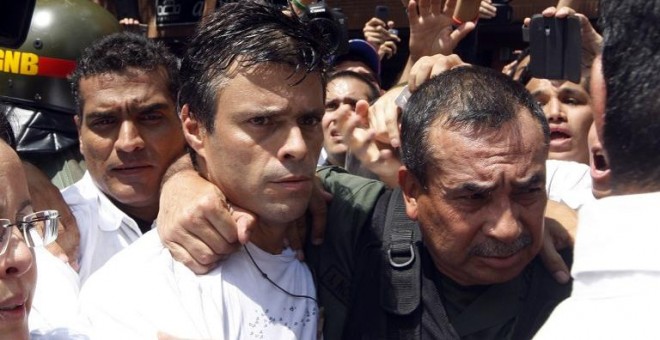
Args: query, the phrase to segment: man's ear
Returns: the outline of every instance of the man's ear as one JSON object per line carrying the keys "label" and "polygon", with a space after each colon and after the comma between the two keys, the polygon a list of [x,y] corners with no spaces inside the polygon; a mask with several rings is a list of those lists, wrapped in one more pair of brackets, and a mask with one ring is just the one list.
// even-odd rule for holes
{"label": "man's ear", "polygon": [[416,178],[405,166],[401,166],[398,173],[399,184],[403,194],[406,207],[406,212],[409,218],[416,221],[418,217],[418,198],[423,189],[419,182]]}
{"label": "man's ear", "polygon": [[191,116],[189,105],[185,103],[181,110],[181,117],[182,125],[184,136],[189,146],[198,154],[204,158],[204,142],[203,144],[204,129],[201,127],[199,122]]}
{"label": "man's ear", "polygon": [[81,132],[81,127],[83,123],[81,118],[83,113],[79,113],[74,116],[74,121],[77,129],[79,142],[79,149],[80,153],[84,156],[84,145]]}

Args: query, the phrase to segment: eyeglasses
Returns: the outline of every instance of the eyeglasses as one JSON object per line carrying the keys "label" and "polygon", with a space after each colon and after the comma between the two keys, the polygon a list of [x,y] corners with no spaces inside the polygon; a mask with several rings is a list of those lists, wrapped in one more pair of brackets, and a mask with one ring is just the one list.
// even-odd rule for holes
{"label": "eyeglasses", "polygon": [[58,225],[57,221],[60,214],[55,210],[44,210],[24,216],[22,220],[12,224],[10,220],[6,219],[0,219],[0,256],[6,252],[12,233],[12,227],[16,226],[20,231],[28,247],[44,246],[49,244],[57,238],[58,232]]}

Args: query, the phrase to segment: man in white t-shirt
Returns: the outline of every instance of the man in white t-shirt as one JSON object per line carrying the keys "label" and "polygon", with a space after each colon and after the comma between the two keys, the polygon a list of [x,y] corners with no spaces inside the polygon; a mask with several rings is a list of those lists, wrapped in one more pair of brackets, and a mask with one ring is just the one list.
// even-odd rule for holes
{"label": "man in white t-shirt", "polygon": [[191,156],[198,171],[220,189],[229,201],[254,213],[258,219],[257,226],[251,231],[250,242],[208,274],[197,276],[182,264],[175,261],[161,242],[156,231],[152,231],[113,258],[87,281],[81,292],[81,308],[98,338],[154,339],[159,331],[180,338],[263,339],[308,339],[317,337],[319,315],[312,273],[285,244],[286,229],[304,215],[312,194],[317,158],[322,142],[321,119],[324,113],[323,88],[325,49],[315,31],[298,19],[283,13],[279,8],[254,2],[243,2],[238,4],[227,4],[209,18],[192,39],[181,66],[182,85],[179,98],[184,135],[192,151]]}

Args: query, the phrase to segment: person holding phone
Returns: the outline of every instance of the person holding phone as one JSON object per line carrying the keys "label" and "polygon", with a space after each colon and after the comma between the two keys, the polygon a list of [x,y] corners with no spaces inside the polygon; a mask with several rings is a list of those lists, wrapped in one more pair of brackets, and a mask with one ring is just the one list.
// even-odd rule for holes
{"label": "person holding phone", "polygon": [[375,16],[366,22],[363,28],[363,33],[366,41],[373,45],[378,52],[378,54],[381,60],[390,58],[397,53],[398,49],[397,45],[401,40],[395,27],[395,22],[389,19],[389,10],[387,6],[377,5],[375,11]]}

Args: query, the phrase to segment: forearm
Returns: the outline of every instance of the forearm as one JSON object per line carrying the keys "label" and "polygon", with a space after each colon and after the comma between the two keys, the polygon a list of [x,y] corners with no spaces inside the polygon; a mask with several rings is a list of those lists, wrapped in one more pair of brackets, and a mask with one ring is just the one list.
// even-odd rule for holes
{"label": "forearm", "polygon": [[407,62],[396,83],[398,87],[400,85],[402,86],[406,84],[409,80],[410,73],[413,65],[414,65],[414,62],[410,56],[409,56],[407,60]]}
{"label": "forearm", "polygon": [[186,171],[195,171],[193,163],[191,158],[189,154],[185,153],[179,157],[176,161],[171,164],[166,171],[161,181],[161,189],[175,174]]}

